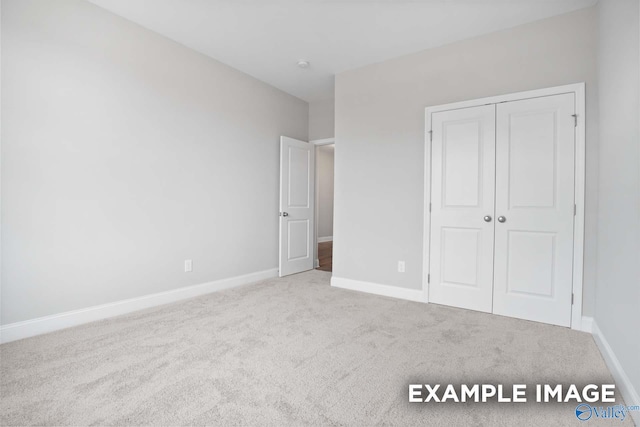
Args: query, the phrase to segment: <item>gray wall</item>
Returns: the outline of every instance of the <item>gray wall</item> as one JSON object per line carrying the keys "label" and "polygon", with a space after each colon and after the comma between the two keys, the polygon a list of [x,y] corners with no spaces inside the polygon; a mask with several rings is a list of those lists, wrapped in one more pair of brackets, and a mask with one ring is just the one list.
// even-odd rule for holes
{"label": "gray wall", "polygon": [[636,390],[640,391],[640,255],[640,124],[639,5],[637,0],[600,0],[597,6],[598,16],[598,72],[600,95],[600,152],[598,231],[598,280],[595,310],[595,321],[616,355]]}
{"label": "gray wall", "polygon": [[[277,267],[279,135],[307,139],[309,104],[84,1],[68,0],[11,0],[2,3],[2,324],[14,322]],[[183,273],[184,259],[193,259],[193,273]]]}
{"label": "gray wall", "polygon": [[334,99],[328,99],[311,102],[309,105],[309,141],[313,140],[329,138],[333,138],[335,134],[334,126],[334,117],[335,113],[334,109],[335,101]]}
{"label": "gray wall", "polygon": [[[585,264],[585,314],[592,314],[595,289],[596,221],[597,205],[597,117],[595,9],[590,8],[387,61],[340,74],[336,78],[336,125],[334,252],[334,276],[414,289],[421,288],[423,261],[428,255],[423,252],[424,108],[427,106],[585,81],[587,89],[587,176]],[[406,273],[397,273],[398,260],[406,260]]]}
{"label": "gray wall", "polygon": [[318,238],[329,237],[333,236],[333,216],[334,194],[334,144],[317,147],[316,159],[317,171],[317,182],[316,186],[317,192],[317,234]]}

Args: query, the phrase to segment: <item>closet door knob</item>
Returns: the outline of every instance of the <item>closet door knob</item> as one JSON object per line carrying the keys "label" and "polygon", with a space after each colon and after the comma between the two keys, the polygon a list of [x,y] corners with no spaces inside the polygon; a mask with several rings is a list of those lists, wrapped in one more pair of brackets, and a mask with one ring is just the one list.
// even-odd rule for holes
{"label": "closet door knob", "polygon": [[506,217],[502,216],[500,216],[499,218],[498,216],[498,220],[501,224],[502,223],[506,222]]}
{"label": "closet door knob", "polygon": [[491,222],[492,218],[491,216],[487,215],[485,216],[483,217],[485,218],[483,218],[485,222]]}

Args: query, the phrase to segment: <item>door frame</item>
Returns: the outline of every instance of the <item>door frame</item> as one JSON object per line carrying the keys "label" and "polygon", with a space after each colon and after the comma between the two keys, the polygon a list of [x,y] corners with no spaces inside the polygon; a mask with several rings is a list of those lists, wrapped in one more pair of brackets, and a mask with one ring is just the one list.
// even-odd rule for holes
{"label": "door frame", "polygon": [[572,285],[573,301],[571,308],[571,329],[582,330],[584,243],[585,204],[585,179],[586,155],[585,136],[586,126],[585,82],[578,83],[488,97],[433,106],[425,107],[425,152],[424,193],[423,252],[423,267],[422,288],[424,301],[429,303],[429,291],[430,251],[431,217],[430,213],[431,193],[431,119],[432,113],[478,106],[562,94],[573,93],[575,97],[575,109],[577,116],[575,136],[574,201],[576,209],[574,220],[573,261],[573,281]]}
{"label": "door frame", "polygon": [[[318,184],[319,180],[317,164],[318,155],[315,158],[315,174],[314,195],[315,199],[314,220],[315,225],[314,234],[314,269],[319,268],[318,243],[318,219],[319,215]],[[320,146],[335,144],[335,138],[330,138],[318,139],[309,141],[309,143],[315,145],[314,150]]]}

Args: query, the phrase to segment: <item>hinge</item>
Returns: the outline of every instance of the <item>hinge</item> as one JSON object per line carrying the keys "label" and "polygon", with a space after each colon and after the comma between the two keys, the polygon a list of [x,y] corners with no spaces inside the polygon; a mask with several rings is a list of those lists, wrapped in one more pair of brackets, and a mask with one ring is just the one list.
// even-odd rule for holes
{"label": "hinge", "polygon": [[432,142],[433,136],[433,132],[431,129],[429,132],[430,138],[430,142]]}
{"label": "hinge", "polygon": [[571,305],[575,304],[574,303],[574,295],[572,292],[571,297]]}
{"label": "hinge", "polygon": [[429,206],[429,211],[430,213],[432,209],[432,205],[430,201]]}
{"label": "hinge", "polygon": [[574,127],[577,127],[577,119],[578,115],[577,114],[573,114],[572,116],[574,119]]}
{"label": "hinge", "polygon": [[430,283],[430,274],[428,274],[428,283]]}
{"label": "hinge", "polygon": [[578,215],[577,214],[577,206],[578,205],[574,204],[574,216]]}

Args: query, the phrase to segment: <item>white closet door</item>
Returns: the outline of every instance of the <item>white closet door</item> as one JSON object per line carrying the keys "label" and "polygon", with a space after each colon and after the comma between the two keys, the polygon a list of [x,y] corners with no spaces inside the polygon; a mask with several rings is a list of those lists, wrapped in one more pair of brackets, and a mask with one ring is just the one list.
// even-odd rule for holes
{"label": "white closet door", "polygon": [[574,94],[564,94],[497,104],[496,164],[496,201],[494,287],[493,313],[570,327],[571,311],[573,240],[574,204],[574,116]]}
{"label": "white closet door", "polygon": [[488,312],[492,310],[492,293],[494,226],[493,222],[495,173],[495,105],[491,105],[434,113],[432,117],[431,224],[429,302]]}

